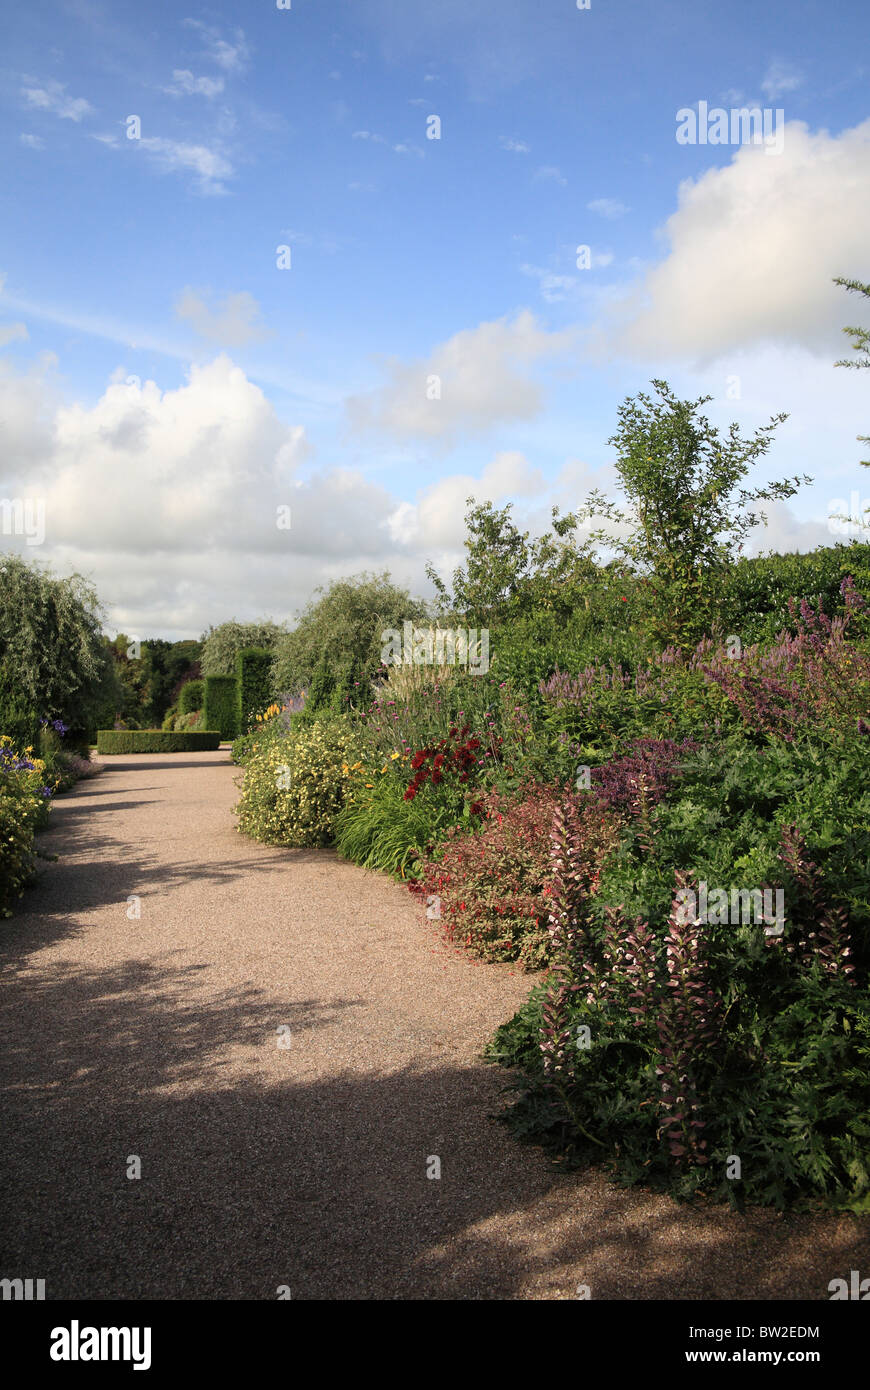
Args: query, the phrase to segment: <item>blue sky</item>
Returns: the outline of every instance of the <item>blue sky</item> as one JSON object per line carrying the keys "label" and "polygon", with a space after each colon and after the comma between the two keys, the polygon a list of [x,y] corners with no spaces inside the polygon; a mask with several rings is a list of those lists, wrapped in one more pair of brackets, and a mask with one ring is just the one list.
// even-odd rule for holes
{"label": "blue sky", "polygon": [[[0,534],[0,546],[94,578],[112,626],[141,635],[189,636],[227,618],[291,617],[319,585],[338,575],[382,568],[424,594],[426,560],[447,571],[460,559],[466,495],[512,502],[526,527],[541,530],[553,506],[577,507],[592,487],[616,492],[610,437],[620,401],[663,376],[684,396],[713,395],[707,414],[750,432],[780,410],[790,413],[758,478],[808,472],[816,481],[789,504],[775,504],[756,548],[807,549],[833,539],[827,520],[833,499],[870,496],[858,434],[870,432],[866,375],[832,368],[864,303],[830,283],[835,274],[870,280],[870,109],[864,3],[592,3],[580,11],[573,0],[292,0],[292,7],[71,2],[21,8],[6,23],[0,102],[5,166],[0,223],[0,497],[45,501],[45,538]],[[708,107],[766,109],[782,133],[781,146],[677,143],[678,110]],[[290,530],[275,526],[280,505],[292,509]]]}

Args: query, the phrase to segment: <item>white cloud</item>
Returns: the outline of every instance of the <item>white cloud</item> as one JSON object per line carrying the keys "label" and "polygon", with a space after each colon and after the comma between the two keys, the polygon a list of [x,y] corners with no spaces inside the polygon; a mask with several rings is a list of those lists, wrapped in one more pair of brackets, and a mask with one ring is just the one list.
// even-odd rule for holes
{"label": "white cloud", "polygon": [[548,303],[563,302],[571,297],[578,286],[578,279],[574,276],[560,274],[524,262],[520,267],[521,273],[538,280],[542,298]]}
{"label": "white cloud", "polygon": [[261,311],[259,304],[249,292],[227,293],[221,308],[214,310],[210,309],[204,298],[188,287],[183,292],[175,306],[176,316],[189,321],[194,329],[201,337],[225,347],[239,347],[253,341],[259,341],[268,336],[268,332],[257,322]]}
{"label": "white cloud", "polygon": [[587,203],[587,209],[608,219],[613,220],[624,216],[630,209],[620,201],[608,198],[598,198]]}
{"label": "white cloud", "polygon": [[502,137],[500,143],[505,150],[518,153],[526,153],[530,152],[530,146],[524,142],[508,138]]}
{"label": "white cloud", "polygon": [[535,172],[534,176],[536,180],[545,181],[551,181],[563,186],[567,186],[567,180],[562,174],[559,168],[555,166],[540,166]]}
{"label": "white cloud", "polygon": [[186,143],[160,137],[143,137],[138,141],[129,141],[130,144],[141,145],[155,160],[159,167],[168,172],[191,172],[196,175],[199,191],[205,194],[220,194],[226,192],[225,180],[233,175],[234,169],[229,160],[222,154],[205,146]]}
{"label": "white cloud", "polygon": [[841,345],[841,326],[849,319],[849,305],[832,280],[839,275],[855,275],[865,263],[870,231],[870,120],[833,138],[825,130],[813,136],[802,122],[786,124],[782,153],[769,155],[763,147],[739,146],[729,164],[680,184],[677,209],[664,227],[670,250],[663,261],[648,272],[642,285],[625,296],[620,311],[625,322],[611,334],[617,350],[648,358],[683,357],[702,361],[765,341],[800,345],[812,350],[836,353]]}
{"label": "white cloud", "polygon": [[461,552],[465,534],[464,520],[469,496],[498,503],[514,498],[539,496],[547,489],[541,470],[532,467],[521,452],[509,451],[497,454],[478,477],[468,474],[454,474],[441,479],[421,492],[416,503],[401,502],[385,521],[385,528],[395,543],[417,548],[436,547],[449,552]]}
{"label": "white cloud", "polygon": [[[541,267],[530,263],[522,263],[519,267],[521,273],[538,281],[541,296],[546,303],[555,303],[578,299],[589,294],[591,288],[581,275],[563,274],[552,268]],[[591,269],[599,269],[607,267],[614,259],[613,254],[609,252],[597,252],[593,250],[590,254]]]}
{"label": "white cloud", "polygon": [[775,100],[787,93],[796,89],[803,84],[803,75],[789,65],[780,61],[775,61],[769,66],[761,84],[762,91],[769,100]]}
{"label": "white cloud", "polygon": [[40,150],[44,148],[44,140],[40,137],[36,135],[28,133],[22,133],[19,138],[22,144],[29,148]]}
{"label": "white cloud", "polygon": [[198,20],[187,18],[183,22],[190,27],[197,29],[202,37],[205,54],[218,66],[230,73],[241,73],[245,71],[250,59],[250,49],[244,34],[240,27],[235,30],[233,43],[221,37],[220,31],[216,28]]}
{"label": "white cloud", "polygon": [[[63,119],[69,119],[77,123],[94,110],[90,103],[85,98],[71,98],[66,93],[66,85],[52,79],[37,86],[26,86],[22,88],[22,96],[30,107],[46,110]],[[23,81],[33,83],[36,79],[25,77]]]}
{"label": "white cloud", "polygon": [[174,83],[163,90],[170,95],[201,95],[210,99],[222,93],[225,86],[223,77],[212,78],[207,76],[195,77],[190,70],[176,68],[173,72]]}
{"label": "white cloud", "polygon": [[20,340],[27,340],[29,335],[25,324],[21,322],[0,324],[0,348],[13,341]]}
{"label": "white cloud", "polygon": [[475,329],[461,331],[435,349],[427,360],[407,364],[392,358],[387,364],[390,380],[386,386],[366,396],[350,397],[346,403],[350,423],[354,429],[377,429],[400,439],[419,437],[451,441],[459,430],[482,431],[501,421],[532,418],[542,406],[539,387],[518,364],[526,369],[538,360],[566,350],[572,340],[569,332],[550,333],[538,327],[533,315],[525,310],[511,322],[506,319],[482,323]]}

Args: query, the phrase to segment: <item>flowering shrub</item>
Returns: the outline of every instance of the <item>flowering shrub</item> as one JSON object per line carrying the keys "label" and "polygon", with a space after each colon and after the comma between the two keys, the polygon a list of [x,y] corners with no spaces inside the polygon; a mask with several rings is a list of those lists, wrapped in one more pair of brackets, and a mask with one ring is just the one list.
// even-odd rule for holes
{"label": "flowering shrub", "polygon": [[546,924],[553,890],[553,871],[549,851],[549,836],[555,812],[564,801],[576,819],[581,850],[577,869],[590,896],[595,890],[601,865],[617,838],[617,819],[588,802],[584,804],[576,793],[534,783],[509,797],[492,790],[483,796],[480,809],[485,819],[479,833],[469,834],[454,828],[435,857],[426,860],[413,891],[438,900],[438,916],[446,936],[487,960],[518,961],[528,970],[538,969],[549,959],[552,945]]}
{"label": "flowering shrub", "polygon": [[28,748],[23,756],[18,755],[8,737],[0,737],[0,917],[10,917],[12,904],[32,878],[36,856],[33,847],[34,833],[46,824],[52,788],[46,783],[46,770],[43,760],[29,756],[33,750]]}
{"label": "flowering shrub", "polygon": [[835,733],[859,729],[870,716],[870,655],[849,641],[848,633],[857,618],[870,612],[870,607],[857,591],[850,575],[839,586],[844,605],[844,616],[831,618],[804,599],[798,605],[790,599],[789,610],[795,634],[782,633],[767,650],[755,645],[746,649],[739,661],[730,660],[718,650],[702,668],[705,675],[723,691],[749,730],[790,742],[801,733],[819,727]]}
{"label": "flowering shrub", "polygon": [[283,736],[272,737],[259,746],[255,743],[246,761],[241,784],[241,796],[236,809],[240,831],[266,843],[295,846],[328,844],[332,839],[335,816],[342,805],[349,780],[348,761],[354,745],[352,731],[345,721],[324,721],[293,729]]}
{"label": "flowering shrub", "polygon": [[[649,813],[650,840],[630,805],[619,850],[604,863],[595,896],[582,892],[583,850],[568,824],[556,824],[553,840],[553,890],[549,921],[554,969],[521,1011],[496,1034],[489,1057],[525,1072],[527,1091],[507,1117],[517,1133],[545,1143],[569,1162],[601,1161],[621,1182],[652,1184],[686,1197],[701,1190],[719,1200],[787,1205],[819,1199],[860,1212],[870,1209],[866,1117],[870,1103],[870,940],[867,903],[870,892],[870,796],[864,740],[855,733],[839,758],[820,763],[812,746],[780,744],[764,751],[747,746],[731,767],[716,749],[691,756],[681,778]],[[700,880],[731,886],[782,884],[785,900],[784,931],[768,935],[757,922],[699,918],[680,895]]]}

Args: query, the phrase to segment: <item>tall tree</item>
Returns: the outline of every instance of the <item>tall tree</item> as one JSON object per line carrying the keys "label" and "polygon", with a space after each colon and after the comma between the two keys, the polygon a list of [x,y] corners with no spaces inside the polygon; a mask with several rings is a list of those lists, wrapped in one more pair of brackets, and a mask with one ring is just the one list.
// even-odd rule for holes
{"label": "tall tree", "polygon": [[70,743],[85,742],[99,708],[114,687],[114,668],[101,633],[102,609],[93,586],[79,574],[61,579],[39,564],[28,564],[18,556],[0,556],[0,731],[26,744],[34,741],[40,718],[61,719],[68,726]]}

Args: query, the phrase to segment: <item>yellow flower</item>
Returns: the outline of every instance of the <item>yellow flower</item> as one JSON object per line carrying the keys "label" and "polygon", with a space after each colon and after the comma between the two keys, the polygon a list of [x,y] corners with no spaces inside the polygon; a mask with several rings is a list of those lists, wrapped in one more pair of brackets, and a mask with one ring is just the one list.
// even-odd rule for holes
{"label": "yellow flower", "polygon": [[399,752],[398,751],[391,754],[391,760],[395,760],[399,758],[401,756]]}

